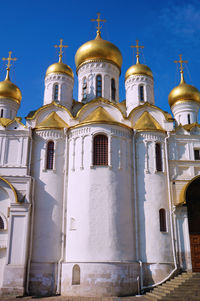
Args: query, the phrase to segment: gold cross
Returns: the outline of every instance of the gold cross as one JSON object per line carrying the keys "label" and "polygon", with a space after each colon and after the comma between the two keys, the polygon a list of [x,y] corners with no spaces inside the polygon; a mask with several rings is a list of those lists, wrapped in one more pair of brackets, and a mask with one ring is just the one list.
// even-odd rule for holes
{"label": "gold cross", "polygon": [[185,64],[189,62],[185,60],[186,61],[182,60],[182,54],[179,54],[179,60],[175,60],[174,63],[178,64],[179,62],[180,66],[181,79],[181,83],[184,83],[185,82],[183,74],[184,66],[183,68],[183,63],[185,63]]}
{"label": "gold cross", "polygon": [[100,34],[100,30],[102,27],[101,25],[100,27],[100,22],[106,22],[106,19],[100,19],[100,13],[97,13],[98,17],[97,19],[91,19],[92,22],[97,22],[97,28],[96,26],[97,30],[97,33]]}
{"label": "gold cross", "polygon": [[142,49],[145,47],[143,46],[139,46],[139,40],[136,40],[136,45],[134,46],[131,45],[130,47],[134,49],[135,47],[136,49],[136,62],[138,65],[139,61],[139,53],[140,55],[139,49],[141,48]]}
{"label": "gold cross", "polygon": [[9,80],[9,74],[11,65],[11,61],[16,61],[17,59],[18,58],[13,58],[11,57],[12,51],[9,51],[9,57],[7,58],[2,58],[3,61],[7,61],[6,60],[8,61],[7,68],[6,67],[7,72],[6,79]]}
{"label": "gold cross", "polygon": [[61,49],[69,47],[67,46],[69,45],[64,45],[62,44],[63,40],[64,39],[60,39],[60,45],[54,45],[55,48],[60,48],[59,53],[59,62],[62,62],[63,52],[63,50]]}

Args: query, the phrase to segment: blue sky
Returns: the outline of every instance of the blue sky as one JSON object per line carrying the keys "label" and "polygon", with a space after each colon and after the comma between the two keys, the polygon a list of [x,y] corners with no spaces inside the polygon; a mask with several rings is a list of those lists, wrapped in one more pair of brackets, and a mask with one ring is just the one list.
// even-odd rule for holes
{"label": "blue sky", "polygon": [[[175,0],[162,1],[150,0],[128,0],[124,1],[104,0],[97,2],[91,0],[79,1],[54,0],[42,1],[2,1],[1,6],[0,29],[1,27],[0,57],[8,57],[8,51],[12,51],[14,56],[18,58],[12,69],[11,79],[22,90],[22,102],[18,115],[24,117],[30,111],[42,106],[44,91],[44,78],[46,70],[50,65],[58,60],[58,53],[54,46],[59,43],[59,39],[63,38],[65,44],[69,45],[64,55],[64,62],[68,64],[76,74],[74,59],[77,49],[85,42],[94,38],[96,34],[96,24],[89,20],[97,17],[96,13],[100,12],[102,18],[108,19],[102,29],[102,37],[118,46],[123,56],[123,63],[120,81],[120,101],[125,99],[124,77],[126,71],[133,63],[133,52],[129,45],[134,45],[137,38],[145,47],[143,51],[144,57],[140,60],[151,68],[154,76],[155,92],[155,104],[165,110],[170,111],[168,104],[168,95],[172,88],[179,83],[179,74],[173,61],[178,59],[178,54],[183,53],[183,59],[190,61],[185,69],[185,78],[188,83],[200,88],[199,76],[200,60],[200,0],[187,1]],[[5,74],[5,62],[0,61],[0,80],[4,80]],[[77,79],[75,75],[74,98],[77,99]]]}

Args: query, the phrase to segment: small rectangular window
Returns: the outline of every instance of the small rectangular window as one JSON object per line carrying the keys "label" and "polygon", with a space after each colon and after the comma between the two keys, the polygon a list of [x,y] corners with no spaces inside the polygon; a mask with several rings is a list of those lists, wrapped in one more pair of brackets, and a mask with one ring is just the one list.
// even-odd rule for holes
{"label": "small rectangular window", "polygon": [[200,149],[195,149],[194,152],[194,156],[195,160],[200,160]]}

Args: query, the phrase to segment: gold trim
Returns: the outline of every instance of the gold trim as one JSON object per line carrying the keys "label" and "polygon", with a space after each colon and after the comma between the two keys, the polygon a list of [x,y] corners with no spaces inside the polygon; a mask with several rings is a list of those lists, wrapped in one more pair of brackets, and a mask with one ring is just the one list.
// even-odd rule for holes
{"label": "gold trim", "polygon": [[108,121],[104,122],[104,121],[99,122],[94,121],[92,122],[86,122],[75,125],[70,127],[69,130],[79,127],[86,125],[101,124],[117,125],[128,129],[130,130],[134,130],[132,128],[127,125],[121,123],[116,121],[117,122],[106,122]]}
{"label": "gold trim", "polygon": [[139,119],[138,119],[133,127],[135,130],[142,131],[146,130],[150,131],[152,130],[157,131],[157,130],[161,131],[165,131],[157,121],[149,112],[146,111],[142,113]]}
{"label": "gold trim", "polygon": [[190,184],[198,178],[200,178],[200,175],[198,175],[193,178],[183,186],[179,195],[179,202],[174,205],[181,205],[186,204],[186,192]]}
{"label": "gold trim", "polygon": [[68,124],[64,122],[64,120],[59,117],[57,113],[53,111],[53,112],[50,113],[40,124],[35,127],[35,129],[59,129],[68,128],[69,126]]}
{"label": "gold trim", "polygon": [[44,109],[48,108],[52,106],[54,106],[64,109],[67,113],[68,111],[68,113],[73,120],[74,118],[69,110],[65,107],[59,104],[58,104],[54,101],[49,104],[45,105],[41,107],[37,110],[35,111],[32,117],[26,117],[26,120],[33,120],[39,112],[43,110]]}
{"label": "gold trim", "polygon": [[16,117],[12,120],[7,118],[0,118],[0,124],[4,127],[6,127],[16,121],[18,123],[22,125],[23,125],[24,128],[27,128],[21,121],[22,118],[20,117]]}
{"label": "gold trim", "polygon": [[[192,102],[190,103],[194,103],[194,100],[187,100],[181,99],[177,101],[171,106],[171,108],[172,110],[174,106],[178,104],[187,103]],[[198,102],[195,103],[200,104]]]}
{"label": "gold trim", "polygon": [[12,190],[14,194],[16,202],[19,203],[20,203],[18,200],[17,194],[14,187],[13,186],[9,181],[4,178],[0,176],[0,180],[4,181],[9,187],[10,185],[10,187]]}

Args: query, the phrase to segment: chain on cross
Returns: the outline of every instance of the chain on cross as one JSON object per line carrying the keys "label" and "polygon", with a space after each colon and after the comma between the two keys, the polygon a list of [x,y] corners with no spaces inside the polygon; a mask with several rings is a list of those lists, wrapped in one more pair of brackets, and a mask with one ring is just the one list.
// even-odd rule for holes
{"label": "chain on cross", "polygon": [[6,79],[9,79],[9,74],[11,65],[11,61],[16,61],[17,59],[18,58],[13,58],[11,57],[12,53],[12,51],[9,51],[9,57],[7,58],[2,58],[3,61],[8,61],[7,66],[6,64],[7,68],[6,67],[7,72]]}
{"label": "chain on cross", "polygon": [[140,46],[139,44],[139,40],[136,40],[136,45],[131,45],[130,47],[134,49],[135,47],[136,49],[136,63],[139,63],[139,59],[140,51],[139,50],[144,48],[144,46]]}
{"label": "chain on cross", "polygon": [[102,22],[106,22],[106,19],[100,19],[100,13],[97,13],[98,18],[96,19],[91,19],[92,22],[97,22],[97,28],[96,26],[97,30],[97,32],[99,35],[101,31],[99,30],[103,27],[99,24]]}
{"label": "chain on cross", "polygon": [[54,45],[55,48],[60,48],[59,53],[59,62],[62,62],[63,52],[63,48],[67,48],[69,46],[67,45],[63,45],[63,39],[60,39],[60,45]]}

